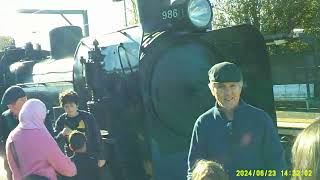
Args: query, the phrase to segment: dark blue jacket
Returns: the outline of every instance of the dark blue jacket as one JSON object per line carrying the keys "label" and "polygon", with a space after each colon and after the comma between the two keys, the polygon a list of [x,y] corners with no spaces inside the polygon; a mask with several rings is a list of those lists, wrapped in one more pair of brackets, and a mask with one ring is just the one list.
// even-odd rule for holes
{"label": "dark blue jacket", "polygon": [[[218,109],[217,105],[200,116],[195,123],[192,136],[188,159],[188,174],[189,180],[192,168],[197,160],[202,159],[212,160],[222,164],[229,175],[231,179],[245,179],[249,177],[238,178],[237,175],[241,170],[251,170],[251,177],[255,172],[255,177],[260,179],[257,173],[261,174],[261,171],[257,172],[256,170],[268,170],[266,176],[274,176],[274,169],[278,178],[280,175],[280,171],[285,168],[284,151],[280,142],[276,129],[273,124],[272,119],[264,111],[249,105],[242,101],[240,101],[239,106],[235,109],[233,121],[228,121],[223,112]],[[274,177],[268,177],[271,179],[278,179]],[[253,176],[249,179],[255,179]]]}
{"label": "dark blue jacket", "polygon": [[62,130],[66,127],[68,127],[73,130],[77,130],[81,132],[85,133],[87,140],[87,149],[88,153],[94,156],[99,160],[104,160],[105,158],[104,153],[104,149],[100,132],[100,129],[94,117],[91,113],[85,111],[79,110],[78,109],[79,114],[75,117],[68,117],[66,113],[62,114],[57,120],[55,126],[56,138],[58,141],[61,140],[68,145],[68,141],[66,136],[65,138],[61,133]]}
{"label": "dark blue jacket", "polygon": [[99,173],[98,160],[94,157],[87,153],[74,153],[74,154],[71,158],[71,159],[75,164],[77,169],[77,173],[75,176],[71,177],[62,176],[58,179],[65,180],[99,180]]}

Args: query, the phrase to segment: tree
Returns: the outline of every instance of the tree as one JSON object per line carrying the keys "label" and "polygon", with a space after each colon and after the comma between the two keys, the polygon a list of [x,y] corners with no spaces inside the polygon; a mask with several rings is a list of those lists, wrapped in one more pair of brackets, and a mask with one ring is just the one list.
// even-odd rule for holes
{"label": "tree", "polygon": [[[213,2],[214,8],[214,14],[213,27],[216,28],[226,27],[239,24],[251,24],[262,32],[262,34],[266,35],[282,33],[290,33],[295,28],[303,28],[308,35],[320,38],[320,5],[319,0],[216,0]],[[294,43],[289,43],[277,49],[278,53],[282,53],[287,50],[300,51],[310,48],[306,44],[299,42],[292,42]],[[275,53],[274,49],[271,53]]]}
{"label": "tree", "polygon": [[8,36],[0,36],[0,52],[4,51],[6,47],[10,46],[15,45],[14,40],[12,37]]}
{"label": "tree", "polygon": [[319,0],[216,0],[213,2],[214,8],[214,18],[213,25],[217,28],[246,23],[251,24],[261,31],[264,34],[287,33],[291,32],[293,28],[303,28],[307,31],[318,36],[320,35],[320,5]]}
{"label": "tree", "polygon": [[115,2],[122,2],[124,7],[125,7],[125,13],[124,11],[126,18],[127,24],[125,25],[134,25],[138,23],[139,22],[138,13],[137,4],[137,0],[128,0],[130,1],[124,0],[112,0]]}
{"label": "tree", "polygon": [[130,0],[129,7],[128,9],[127,9],[129,13],[129,17],[128,24],[130,25],[134,25],[138,23],[139,21],[138,13],[137,4],[137,0]]}

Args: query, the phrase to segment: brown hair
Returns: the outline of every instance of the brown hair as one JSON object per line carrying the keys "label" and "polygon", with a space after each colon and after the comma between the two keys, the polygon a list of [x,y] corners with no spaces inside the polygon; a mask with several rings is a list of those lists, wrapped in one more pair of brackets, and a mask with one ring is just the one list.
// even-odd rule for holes
{"label": "brown hair", "polygon": [[60,104],[62,107],[66,104],[69,103],[75,103],[77,106],[79,101],[79,97],[78,95],[75,91],[71,90],[67,91],[65,91],[59,94],[59,100]]}
{"label": "brown hair", "polygon": [[220,164],[213,161],[203,160],[199,160],[196,164],[194,170],[193,168],[192,176],[192,180],[228,180],[228,176],[225,172],[223,168]]}

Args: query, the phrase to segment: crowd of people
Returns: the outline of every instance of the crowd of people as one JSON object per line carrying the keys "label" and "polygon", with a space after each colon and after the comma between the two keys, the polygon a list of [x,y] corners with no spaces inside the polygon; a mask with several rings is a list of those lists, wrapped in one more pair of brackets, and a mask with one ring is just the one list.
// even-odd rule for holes
{"label": "crowd of people", "polygon": [[[106,165],[106,160],[99,127],[94,117],[91,113],[79,109],[79,98],[76,92],[70,91],[60,93],[59,101],[65,112],[55,121],[53,131],[51,123],[46,120],[47,109],[44,103],[37,99],[27,99],[26,94],[20,86],[12,86],[6,90],[2,98],[1,104],[9,108],[1,114],[0,125],[1,154],[5,159],[4,164],[8,180],[43,179],[55,180],[59,178],[76,180],[99,179],[99,169]],[[246,170],[268,170],[278,172],[264,179],[284,179],[280,172],[287,169],[284,153],[277,131],[269,115],[262,110],[246,103],[241,97],[241,93],[243,85],[243,78],[241,70],[235,63],[223,62],[214,65],[208,72],[209,80],[208,86],[215,100],[215,106],[199,116],[194,125],[188,157],[188,180],[231,180],[244,178],[237,176],[237,171]],[[292,169],[311,171],[311,176],[292,176],[293,180],[307,179],[315,180],[320,178],[320,120],[317,120],[298,135],[292,149]],[[254,175],[246,178],[257,179],[262,178]],[[63,144],[63,151],[58,144]]]}
{"label": "crowd of people", "polygon": [[[1,114],[0,124],[1,152],[4,159],[4,166],[6,170],[8,180],[43,180],[48,179],[52,180],[61,179],[65,179],[82,180],[94,177],[99,178],[99,168],[105,166],[106,161],[104,157],[102,139],[99,126],[92,114],[78,109],[79,96],[73,91],[67,91],[60,94],[60,104],[63,108],[65,112],[56,120],[53,128],[51,122],[46,121],[47,113],[47,109],[44,103],[37,99],[27,99],[26,94],[22,88],[18,86],[12,86],[5,91],[1,103],[9,108]],[[64,145],[64,151],[60,149],[59,144]]]}

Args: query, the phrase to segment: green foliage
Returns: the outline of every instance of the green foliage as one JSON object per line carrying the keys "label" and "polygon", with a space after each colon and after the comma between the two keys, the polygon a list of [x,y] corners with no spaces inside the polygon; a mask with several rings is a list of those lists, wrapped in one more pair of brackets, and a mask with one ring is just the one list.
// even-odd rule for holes
{"label": "green foliage", "polygon": [[[320,4],[319,0],[214,0],[214,15],[213,28],[219,28],[242,24],[251,24],[261,31],[265,35],[284,33],[290,33],[295,28],[303,28],[307,34],[320,38]],[[280,45],[281,52],[286,51],[299,51],[304,50],[307,48],[306,44],[294,42],[286,44],[282,48]]]}
{"label": "green foliage", "polygon": [[290,32],[294,28],[303,28],[311,32],[320,32],[320,4],[318,0],[215,0],[214,5],[214,26],[218,28],[223,27],[239,24],[248,23],[253,25],[264,33],[270,34],[279,33],[286,33]]}
{"label": "green foliage", "polygon": [[129,3],[130,8],[128,10],[130,15],[128,20],[128,24],[130,25],[134,25],[138,23],[139,21],[138,12],[137,5],[137,1],[135,0],[130,0],[130,5]]}
{"label": "green foliage", "polygon": [[6,47],[14,45],[14,39],[12,37],[8,36],[0,36],[0,52],[4,51]]}

